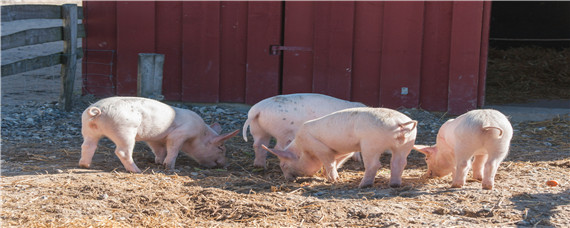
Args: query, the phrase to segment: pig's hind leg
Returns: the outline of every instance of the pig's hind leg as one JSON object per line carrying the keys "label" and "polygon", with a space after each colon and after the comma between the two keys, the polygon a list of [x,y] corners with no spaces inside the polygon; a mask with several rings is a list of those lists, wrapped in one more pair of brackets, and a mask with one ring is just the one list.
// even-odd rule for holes
{"label": "pig's hind leg", "polygon": [[500,164],[506,156],[508,152],[508,147],[502,146],[497,146],[494,148],[490,148],[489,152],[489,156],[484,166],[484,169],[482,183],[482,188],[488,190],[493,189],[494,185],[494,178],[496,174]]}
{"label": "pig's hind leg", "polygon": [[[267,151],[262,148],[261,145],[264,145],[269,146],[269,144],[271,137],[269,134],[256,124],[252,123],[250,126],[250,131],[254,139],[254,143],[253,146],[255,154],[254,165],[256,167],[265,167],[266,163]],[[281,149],[283,148],[279,148],[277,149]]]}
{"label": "pig's hind leg", "polygon": [[392,150],[392,155],[390,163],[391,172],[390,181],[390,187],[395,188],[400,187],[402,183],[402,175],[406,165],[407,165],[407,157],[411,151],[411,150],[413,146],[413,141],[408,145],[406,145],[399,148],[394,148],[393,152]]}
{"label": "pig's hind leg", "polygon": [[79,166],[85,168],[89,168],[91,164],[92,160],[92,156],[93,157],[97,147],[98,142],[101,138],[99,137],[88,136],[84,134],[83,139],[84,137],[84,141],[81,147],[81,157],[79,162]]}
{"label": "pig's hind leg", "polygon": [[365,172],[363,177],[359,185],[360,188],[364,188],[373,186],[375,177],[378,171],[381,166],[380,159],[381,154],[388,148],[384,147],[378,147],[374,145],[380,143],[376,142],[367,142],[363,141],[361,144],[361,150],[362,160],[365,168]]}
{"label": "pig's hind leg", "polygon": [[472,166],[473,178],[477,180],[482,181],[484,172],[484,166],[487,160],[488,156],[489,155],[486,154],[482,155],[476,155],[472,164]]}
{"label": "pig's hind leg", "polygon": [[131,132],[123,132],[123,134],[116,135],[112,137],[109,137],[116,145],[115,155],[116,154],[127,171],[135,173],[140,173],[141,171],[136,165],[132,157],[135,144],[136,130]]}

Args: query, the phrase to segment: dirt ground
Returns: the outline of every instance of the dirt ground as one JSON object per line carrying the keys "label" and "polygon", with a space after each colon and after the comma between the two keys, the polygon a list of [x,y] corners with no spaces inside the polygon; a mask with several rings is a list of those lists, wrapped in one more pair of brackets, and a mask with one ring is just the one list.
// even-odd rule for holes
{"label": "dirt ground", "polygon": [[[89,103],[80,101],[74,112],[53,121],[39,122],[46,130],[29,137],[15,138],[2,136],[0,195],[1,210],[0,215],[2,227],[250,227],[322,227],[326,226],[401,227],[570,227],[570,117],[566,115],[548,121],[512,123],[515,130],[509,155],[499,168],[494,190],[482,190],[480,182],[470,179],[462,189],[450,189],[451,176],[425,180],[422,176],[426,169],[424,156],[412,150],[403,176],[403,187],[391,189],[388,185],[390,155],[384,155],[381,159],[383,166],[379,171],[373,188],[357,188],[365,169],[358,162],[350,161],[339,171],[340,179],[337,183],[328,183],[320,174],[313,177],[299,178],[293,182],[286,182],[279,168],[277,157],[269,157],[267,169],[254,168],[252,142],[244,142],[240,135],[231,139],[226,143],[230,165],[224,169],[204,169],[188,157],[180,155],[176,163],[177,171],[167,171],[154,163],[154,156],[148,147],[140,142],[135,149],[134,160],[144,172],[140,174],[127,173],[114,153],[114,144],[108,140],[101,140],[91,169],[77,168],[82,140],[76,125],[80,120],[80,113]],[[48,107],[57,100],[59,89],[58,68],[54,67],[2,78],[2,128],[24,129],[7,124],[15,118],[12,113],[32,107]],[[435,132],[419,128],[417,143],[434,144]],[[411,109],[405,111],[416,120],[425,112]],[[450,118],[441,113],[430,113],[431,117],[442,119]],[[556,180],[559,184],[553,187],[546,185],[547,180]],[[71,126],[59,128],[50,125]]]}

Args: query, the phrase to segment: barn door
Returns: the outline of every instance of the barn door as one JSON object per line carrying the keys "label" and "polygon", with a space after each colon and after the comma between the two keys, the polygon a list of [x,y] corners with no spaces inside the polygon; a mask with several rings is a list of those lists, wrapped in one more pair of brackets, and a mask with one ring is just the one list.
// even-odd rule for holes
{"label": "barn door", "polygon": [[284,19],[283,45],[278,47],[272,47],[274,54],[283,54],[281,93],[289,93],[310,92],[321,93],[344,99],[351,99],[350,95],[352,68],[352,49],[354,10],[354,2],[285,2]]}

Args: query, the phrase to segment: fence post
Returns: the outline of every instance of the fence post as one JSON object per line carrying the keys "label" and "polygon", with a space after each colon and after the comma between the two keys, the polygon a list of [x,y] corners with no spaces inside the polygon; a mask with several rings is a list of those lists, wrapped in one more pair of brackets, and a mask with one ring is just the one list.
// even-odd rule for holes
{"label": "fence post", "polygon": [[163,72],[164,56],[163,54],[147,53],[139,53],[138,63],[137,86],[137,96],[150,98],[158,100],[162,100],[165,98],[162,94],[162,86]]}
{"label": "fence post", "polygon": [[77,5],[73,4],[62,4],[63,32],[63,38],[64,42],[61,74],[62,86],[60,97],[60,105],[63,104],[66,111],[70,111],[72,107],[72,98],[75,79],[77,58],[77,26],[78,20],[77,9]]}

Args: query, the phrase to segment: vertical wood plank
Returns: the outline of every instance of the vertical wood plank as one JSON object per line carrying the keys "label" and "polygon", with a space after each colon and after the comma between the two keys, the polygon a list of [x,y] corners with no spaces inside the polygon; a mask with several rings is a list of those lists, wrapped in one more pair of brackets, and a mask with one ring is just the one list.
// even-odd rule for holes
{"label": "vertical wood plank", "polygon": [[112,67],[116,64],[116,56],[114,51],[116,48],[116,14],[116,2],[98,1],[83,1],[84,18],[83,21],[86,33],[90,35],[82,39],[84,52],[82,69],[83,73],[82,78],[82,90],[83,94],[92,94],[105,97],[115,95],[116,93],[116,67]]}
{"label": "vertical wood plank", "polygon": [[117,95],[136,95],[137,81],[137,71],[138,53],[153,53],[155,50],[155,2],[136,2],[122,1],[117,3],[117,63]]}
{"label": "vertical wood plank", "polygon": [[182,2],[156,1],[156,53],[160,53],[165,55],[163,74],[163,85],[162,89],[165,99],[168,100],[179,101],[181,96],[182,68]]}
{"label": "vertical wood plank", "polygon": [[477,107],[478,89],[479,67],[482,31],[483,7],[484,2],[454,2],[453,9],[452,27],[449,72],[449,77],[448,112],[452,114],[461,114]]}
{"label": "vertical wood plank", "polygon": [[[384,6],[384,12],[383,43],[382,50],[380,90],[380,100],[382,105],[389,108],[408,107],[417,107],[419,103],[419,88],[421,61],[422,35],[423,27],[424,2],[386,2]],[[403,93],[407,87],[407,95]]]}
{"label": "vertical wood plank", "polygon": [[220,102],[230,102],[245,103],[245,98],[246,65],[247,49],[247,26],[248,2],[238,2],[229,1],[221,3],[221,30],[220,83]]}
{"label": "vertical wood plank", "polygon": [[[314,14],[313,2],[285,2],[284,45],[289,46],[313,48],[314,30]],[[313,51],[283,51],[283,68],[282,91],[283,94],[312,92],[313,72]]]}
{"label": "vertical wood plank", "polygon": [[61,75],[62,83],[62,88],[60,98],[60,105],[63,101],[65,111],[71,111],[72,107],[72,98],[75,79],[77,59],[77,26],[78,20],[77,9],[77,5],[73,4],[62,4],[63,30],[63,53],[65,56],[65,62],[62,63],[62,71]]}
{"label": "vertical wood plank", "polygon": [[354,2],[315,2],[315,15],[314,20],[315,24],[314,47],[313,91],[319,93],[325,94],[342,99],[350,100],[350,96],[352,64],[352,55],[354,15]]}
{"label": "vertical wood plank", "polygon": [[248,7],[247,50],[246,97],[246,103],[253,104],[261,100],[279,94],[280,62],[280,57],[277,55],[269,55],[270,49],[270,45],[278,45],[281,43],[282,7],[282,2],[249,2]]}
{"label": "vertical wood plank", "polygon": [[420,107],[428,110],[437,111],[447,111],[448,100],[449,62],[451,32],[452,2],[426,2],[424,25],[423,46],[421,70],[420,101]]}
{"label": "vertical wood plank", "polygon": [[489,39],[490,28],[491,8],[492,2],[486,1],[483,6],[483,16],[482,27],[481,44],[481,48],[480,46],[481,51],[479,63],[480,66],[479,71],[478,94],[478,107],[483,107],[485,103],[485,97],[486,75],[488,57]]}
{"label": "vertical wood plank", "polygon": [[182,94],[181,98],[183,101],[202,102],[218,102],[219,98],[219,88],[220,66],[219,56],[220,50],[220,2],[183,2],[183,62]]}
{"label": "vertical wood plank", "polygon": [[369,106],[379,106],[380,70],[380,66],[382,50],[382,19],[384,2],[356,2],[355,10],[354,43],[353,65],[352,78],[352,86],[351,90],[352,96],[352,100],[364,103]]}

